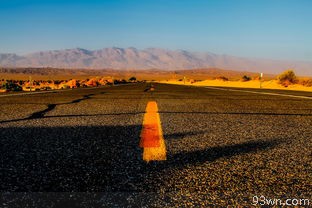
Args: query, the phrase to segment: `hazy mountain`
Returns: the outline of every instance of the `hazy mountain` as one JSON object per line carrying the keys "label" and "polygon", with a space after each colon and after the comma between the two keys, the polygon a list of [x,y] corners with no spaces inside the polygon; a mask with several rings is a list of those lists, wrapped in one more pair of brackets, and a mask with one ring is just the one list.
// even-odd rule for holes
{"label": "hazy mountain", "polygon": [[169,70],[190,69],[216,67],[225,69],[276,74],[288,68],[295,68],[296,73],[300,75],[312,75],[312,62],[289,61],[269,60],[265,59],[245,58],[238,57],[227,55],[219,55],[207,52],[191,52],[183,50],[169,50],[157,48],[151,48],[140,50],[133,48],[117,48],[106,48],[99,50],[88,50],[79,48],[62,50],[47,51],[34,53],[23,56],[19,56],[15,54],[0,54],[0,66],[5,67],[48,67],[102,69],[102,68],[121,69],[162,69]]}

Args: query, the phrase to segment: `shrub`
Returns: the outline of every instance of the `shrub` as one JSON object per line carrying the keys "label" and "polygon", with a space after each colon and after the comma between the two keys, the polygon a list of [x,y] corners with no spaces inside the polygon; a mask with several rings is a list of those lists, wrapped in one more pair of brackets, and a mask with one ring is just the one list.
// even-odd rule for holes
{"label": "shrub", "polygon": [[277,77],[277,78],[279,82],[279,84],[280,84],[286,87],[289,85],[294,84],[297,82],[297,79],[295,74],[293,70],[288,70],[284,72]]}
{"label": "shrub", "polygon": [[312,87],[312,79],[302,79],[304,80],[300,80],[299,83],[300,84],[307,87]]}
{"label": "shrub", "polygon": [[3,89],[13,91],[21,91],[22,89],[22,87],[12,82],[9,82],[5,83],[2,87]]}
{"label": "shrub", "polygon": [[246,82],[246,81],[250,81],[251,79],[252,78],[246,75],[244,75],[241,79],[241,81]]}
{"label": "shrub", "polygon": [[228,78],[223,76],[218,76],[220,77],[216,77],[217,80],[228,81],[229,79]]}

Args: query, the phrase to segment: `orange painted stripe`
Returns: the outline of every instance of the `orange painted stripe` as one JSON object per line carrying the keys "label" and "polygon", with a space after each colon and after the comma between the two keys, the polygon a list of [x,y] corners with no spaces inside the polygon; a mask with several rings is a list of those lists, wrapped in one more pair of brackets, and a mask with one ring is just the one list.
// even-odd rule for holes
{"label": "orange painted stripe", "polygon": [[160,143],[159,129],[158,116],[158,110],[157,103],[154,101],[150,101],[152,102],[148,102],[146,109],[146,114],[145,112],[143,123],[143,130],[142,128],[141,136],[140,147],[159,147]]}
{"label": "orange painted stripe", "polygon": [[141,134],[140,147],[144,148],[143,154],[143,158],[145,161],[156,160],[166,160],[166,152],[165,143],[163,138],[161,126],[160,121],[160,117],[159,117],[157,104],[155,101],[151,101],[147,103],[146,112],[144,116],[143,124],[143,128]]}
{"label": "orange painted stripe", "polygon": [[141,133],[141,136],[140,147],[159,147],[160,145],[160,143],[158,126],[155,122],[155,124],[145,124],[143,129]]}
{"label": "orange painted stripe", "polygon": [[151,101],[149,102],[148,103],[146,108],[146,112],[149,113],[157,113],[158,111],[157,103],[155,101]]}

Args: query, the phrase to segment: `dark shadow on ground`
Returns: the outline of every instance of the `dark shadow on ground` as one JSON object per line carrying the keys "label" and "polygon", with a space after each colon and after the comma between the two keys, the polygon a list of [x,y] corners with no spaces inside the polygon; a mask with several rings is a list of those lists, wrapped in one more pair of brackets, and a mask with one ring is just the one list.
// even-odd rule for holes
{"label": "dark shadow on ground", "polygon": [[1,128],[0,135],[1,168],[0,175],[0,183],[1,191],[46,191],[53,192],[74,191],[78,192],[85,191],[136,191],[136,187],[131,185],[143,183],[140,180],[141,169],[144,164],[141,158],[141,150],[138,145],[141,126],[133,126],[94,126],[64,127],[55,127],[51,128],[45,127],[23,128]]}
{"label": "dark shadow on ground", "polygon": [[190,152],[182,152],[168,157],[168,162],[170,162],[172,167],[176,167],[181,168],[189,164],[188,161],[192,161],[192,164],[197,164],[214,161],[220,158],[231,157],[238,155],[250,153],[254,153],[260,151],[267,150],[273,148],[282,142],[276,138],[275,140],[263,141],[265,140],[251,141],[237,144],[221,146],[212,147],[207,149]]}
{"label": "dark shadow on ground", "polygon": [[184,137],[193,136],[199,135],[205,133],[205,131],[199,131],[193,132],[189,131],[187,132],[179,132],[170,134],[166,134],[165,137],[166,140],[175,139],[183,139]]}
{"label": "dark shadow on ground", "polygon": [[68,127],[15,127],[1,128],[0,135],[1,168],[0,175],[0,190],[15,192],[25,191],[40,192],[82,192],[86,191],[95,192],[157,192],[164,182],[159,174],[165,174],[168,169],[185,167],[187,165],[193,165],[213,161],[223,157],[228,157],[265,150],[276,146],[279,141],[254,141],[232,145],[213,147],[192,152],[184,152],[173,155],[167,154],[167,161],[145,163],[142,159],[142,151],[139,147],[139,136],[141,129],[140,124],[130,126],[90,126]]}
{"label": "dark shadow on ground", "polygon": [[[179,153],[180,154],[167,155],[167,161],[151,162],[147,163],[142,160],[142,151],[139,147],[139,134],[141,130],[141,125],[132,125],[130,126],[90,126],[68,127],[33,127],[29,128],[17,127],[0,128],[0,150],[1,154],[0,167],[0,200],[11,207],[26,207],[26,204],[37,207],[136,207],[149,206],[157,200],[165,206],[177,205],[177,201],[171,199],[166,193],[170,193],[170,187],[166,187],[168,178],[173,171],[182,171],[187,166],[192,165],[196,166],[207,162],[211,162],[221,158],[268,150],[279,144],[279,140],[259,141],[253,141],[232,145],[227,145],[215,147],[210,147],[206,149]],[[180,135],[164,135],[166,137],[177,139]],[[161,195],[160,190],[166,190]],[[194,135],[191,131],[186,134]]]}

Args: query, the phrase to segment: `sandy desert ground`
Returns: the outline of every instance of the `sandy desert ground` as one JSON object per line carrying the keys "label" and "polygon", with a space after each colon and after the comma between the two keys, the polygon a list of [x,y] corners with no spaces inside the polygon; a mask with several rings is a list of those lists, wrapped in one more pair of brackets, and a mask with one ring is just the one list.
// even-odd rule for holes
{"label": "sandy desert ground", "polygon": [[[183,81],[171,80],[167,80],[169,81],[160,81],[160,83],[174,84],[183,85],[202,86],[206,86],[227,87],[248,88],[260,88],[260,83],[258,80],[254,80],[245,82],[239,81],[232,81],[212,80],[207,80],[193,83],[189,82],[190,81],[184,83]],[[290,85],[287,87],[281,86],[283,85],[278,84],[277,80],[272,80],[268,81],[263,81],[262,84],[262,88],[265,89],[273,89],[286,90],[305,91],[312,92],[312,87],[306,87],[298,84]]]}

